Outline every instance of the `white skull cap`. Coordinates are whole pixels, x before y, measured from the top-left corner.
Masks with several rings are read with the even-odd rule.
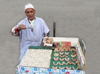
[[[33,8],[34,10],[34,6],[30,3],[29,3],[25,5],[25,10],[29,8]]]

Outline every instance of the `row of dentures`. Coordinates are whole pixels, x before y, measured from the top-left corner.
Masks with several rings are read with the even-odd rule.
[[[64,54],[69,55],[69,52],[59,52],[60,55],[64,55],[62,54],[66,53]]]
[[[64,61],[62,63],[58,62],[55,64],[55,62],[53,62],[53,65],[67,65],[69,64],[72,65],[70,64],[75,65],[77,64],[77,61],[73,62],[68,61],[66,64]]]
[[[56,48],[55,47],[54,52],[65,51],[76,51],[76,49],[64,48]]]
[[[73,67],[69,67],[65,66],[67,67],[59,67],[59,69],[64,69],[71,70],[72,69],[73,70],[78,70],[78,67],[75,69],[73,65]],[[55,70],[58,68],[53,66],[51,67]]]
[[[58,61],[58,59],[60,59],[60,61],[65,61],[63,60],[68,61],[70,60],[70,58],[54,58],[56,57],[52,58],[55,60],[53,61]],[[76,61],[76,59],[77,58],[73,59],[75,58],[72,58],[72,61]]]
[[[59,54],[60,58],[64,58],[64,57],[68,58],[70,56],[68,55],[60,55]],[[71,54],[71,57],[74,57],[72,58],[76,57],[76,54],[72,55],[74,54]]]

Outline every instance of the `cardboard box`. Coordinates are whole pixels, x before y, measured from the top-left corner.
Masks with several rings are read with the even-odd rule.
[[[71,42],[63,41],[60,42],[61,47],[71,47]]]

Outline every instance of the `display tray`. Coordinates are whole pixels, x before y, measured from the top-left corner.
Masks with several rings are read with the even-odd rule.
[[[59,53],[60,55],[61,50],[60,52],[55,52],[54,48],[55,49],[56,48],[42,46],[31,46],[27,49],[30,50],[37,49],[35,50],[41,49],[52,50],[50,62],[50,67],[48,68],[37,67],[27,66],[20,66],[20,63],[16,68],[16,74],[71,74],[69,73],[74,74],[85,74],[85,72],[81,70],[77,69],[79,70],[73,70],[69,70],[65,68],[63,69],[59,69],[60,65],[57,65],[57,69],[55,70],[56,69],[52,69],[52,65],[53,66],[55,67],[54,63],[53,65],[54,59],[52,58],[56,57],[54,56],[55,53]],[[67,65],[69,69],[70,67],[73,69],[72,66],[73,68],[73,65],[69,64]],[[71,51],[68,51],[69,53],[69,58],[71,58],[71,52]],[[74,65],[74,67],[80,66],[78,64],[76,65]],[[63,65],[62,64],[61,68],[64,67],[66,67],[66,64],[65,66]],[[58,61],[61,63],[61,62],[59,59]],[[74,53],[74,51],[72,51],[72,53]],[[67,62],[64,60],[63,60],[63,61]],[[71,62],[73,61],[71,60],[70,60]],[[66,51],[62,51],[65,52],[66,52]],[[58,56],[58,58],[59,57],[61,56]],[[63,55],[65,55],[64,53]],[[57,54],[56,56],[57,57]],[[76,56],[76,58],[77,58],[77,57]],[[77,59],[77,61],[78,61],[78,60]],[[56,60],[56,62],[57,62],[57,61]]]
[[[48,49],[46,50],[51,49],[52,49],[52,47],[46,46],[29,46],[28,50],[29,49]]]
[[[37,46],[39,47],[36,46],[32,47],[34,46],[30,46],[29,49],[39,49],[52,50],[50,62],[50,68],[57,69],[62,69],[75,70],[79,70],[80,68],[79,69],[79,64],[76,51],[75,47],[67,48],[64,47],[63,49],[63,47],[55,48],[43,46]],[[58,50],[57,51],[57,49],[58,49]]]
[[[19,65],[21,66],[32,67],[39,67],[46,68],[50,68],[50,64],[51,56],[52,52],[51,47],[37,46],[32,46],[30,47],[29,47],[26,53],[22,59]]]
[[[79,64],[77,56],[76,49],[72,50],[70,50],[73,49],[72,47],[71,49],[69,48],[68,49],[68,50],[63,51],[61,50],[60,52],[60,49],[64,49],[60,47],[61,48],[54,48],[59,50],[58,51],[53,50],[52,53],[50,64],[50,68],[57,69],[62,69],[75,70],[79,70]],[[75,51],[74,52],[74,50],[75,50]]]

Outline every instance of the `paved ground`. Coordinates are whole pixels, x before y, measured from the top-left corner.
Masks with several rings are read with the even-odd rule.
[[[52,30],[53,28],[53,22],[55,22],[57,23],[56,28],[56,36],[59,37],[77,37],[85,41],[87,47],[86,56],[86,68],[85,70],[86,74],[99,74],[100,70],[99,62],[100,60],[99,54],[100,52],[99,48],[100,44],[100,28],[99,30],[100,26],[100,0],[41,0],[43,1],[37,0],[16,0],[0,0],[0,74],[15,74],[15,69],[14,69],[17,65],[18,64],[19,52],[19,38],[17,37],[12,36],[10,33],[11,28],[15,25],[23,18],[25,18],[24,11],[24,5],[27,3],[33,3],[36,10],[36,16],[43,18],[48,26],[50,28],[51,32],[50,36],[53,36]]]

